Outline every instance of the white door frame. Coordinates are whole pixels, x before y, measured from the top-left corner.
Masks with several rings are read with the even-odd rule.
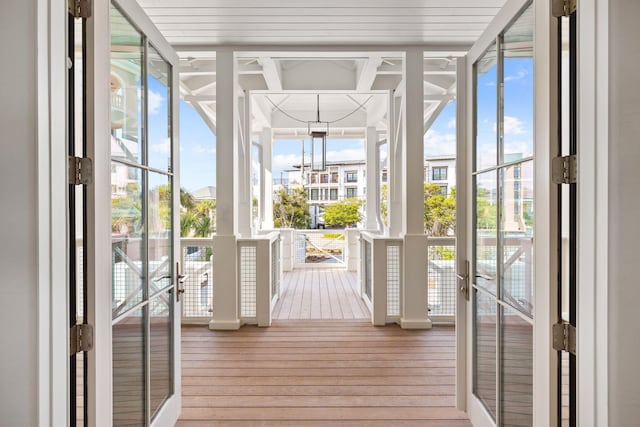
[[[556,239],[557,215],[556,204],[557,187],[550,181],[550,161],[557,151],[556,76],[556,55],[557,49],[555,19],[551,16],[550,2],[534,1],[534,131],[534,192],[535,232],[534,245],[535,309],[533,335],[533,409],[534,425],[557,426],[557,367],[556,352],[552,349],[551,326],[557,319]],[[473,252],[472,242],[473,206],[472,194],[473,124],[474,93],[473,66],[489,46],[527,4],[530,0],[509,0],[466,56],[465,107],[459,110],[463,114],[460,121],[467,128],[459,130],[458,139],[459,182],[466,184],[463,208],[459,203],[460,217],[464,215],[463,223],[458,222],[458,236],[465,236],[466,259],[470,259]],[[473,370],[472,303],[464,304],[464,297],[458,294],[458,323],[459,335],[466,335],[458,338],[458,407],[466,410],[472,422],[478,426],[490,426],[494,424],[484,407],[473,394]],[[466,357],[459,357],[464,348]],[[466,392],[461,396],[462,387],[466,387]]]
[[[110,97],[110,1],[94,1],[92,17],[87,20],[87,56],[86,60],[87,80],[87,156],[93,159],[94,171],[94,184],[87,187],[88,259],[87,278],[88,322],[94,326],[94,350],[89,352],[88,394],[89,416],[88,425],[93,426],[110,426],[112,422],[112,351],[111,266],[111,208]],[[179,189],[179,146],[178,107],[179,98],[178,85],[178,56],[136,2],[132,0],[113,0],[119,7],[172,67],[172,79],[171,90],[173,109],[172,120],[174,189]],[[158,412],[152,424],[159,426],[173,426],[180,412],[181,404],[180,333],[181,307],[177,302],[174,307],[174,364],[173,369],[174,393]],[[179,210],[174,209],[179,205],[179,191],[173,191],[174,216],[173,221],[174,230],[179,230]],[[180,260],[179,231],[174,236],[174,260]]]

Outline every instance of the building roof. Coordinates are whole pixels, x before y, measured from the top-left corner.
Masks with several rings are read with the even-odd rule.
[[[216,187],[214,186],[208,186],[196,190],[191,193],[194,199],[199,200],[215,200],[216,198]]]

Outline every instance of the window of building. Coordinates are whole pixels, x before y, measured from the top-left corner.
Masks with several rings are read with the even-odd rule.
[[[448,194],[448,186],[446,185],[440,185],[440,193],[441,195],[446,197]]]
[[[339,176],[338,172],[331,172],[331,183],[338,183]]]
[[[385,169],[385,171],[382,171],[382,179],[381,177],[382,182],[387,182],[388,180],[388,173]]]
[[[444,166],[445,167],[433,167],[432,170],[432,180],[434,181],[438,181],[447,180],[447,171],[448,167]]]
[[[347,171],[346,174],[346,182],[350,183],[357,182],[358,180],[358,175],[357,171]]]
[[[316,174],[311,174],[311,181],[310,181],[313,185],[313,183],[317,183],[318,179],[318,175]]]
[[[318,200],[318,195],[319,197],[318,190],[319,189],[311,189],[310,198],[312,200]]]
[[[346,197],[349,198],[357,197],[357,187],[347,187],[346,190]]]
[[[325,173],[320,175],[320,183],[327,183],[329,182],[329,178],[328,174]]]
[[[338,198],[338,190],[336,189],[330,189],[330,200],[337,200]]]

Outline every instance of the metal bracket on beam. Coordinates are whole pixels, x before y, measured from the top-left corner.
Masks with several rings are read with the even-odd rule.
[[[557,17],[569,16],[577,10],[577,0],[552,0],[552,16]]]

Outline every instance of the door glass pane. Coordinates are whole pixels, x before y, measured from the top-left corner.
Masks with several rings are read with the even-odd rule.
[[[149,147],[148,154],[149,158],[148,165],[153,168],[167,171],[171,171],[171,148],[170,107],[170,77],[171,67],[160,55],[152,45],[148,46],[148,84],[147,97],[148,119],[148,133]]]
[[[495,420],[496,415],[496,362],[496,329],[497,325],[496,321],[497,305],[495,298],[479,291],[475,289],[474,294],[474,386],[474,392],[478,398],[482,401]]]
[[[172,216],[171,208],[172,204],[171,177],[163,174],[149,172],[149,193],[148,198],[149,202],[148,215],[149,243],[149,295],[153,295],[172,284],[172,238],[171,226]]]
[[[501,406],[501,426],[533,426],[533,327],[531,323],[525,320],[515,312],[507,308],[502,308],[501,323]]]
[[[496,46],[494,42],[484,55],[475,63],[476,81],[475,120],[476,134],[475,169],[477,171],[497,165],[497,71]]]
[[[504,34],[503,38],[502,51],[504,56],[503,67],[503,134],[501,139],[503,144],[503,162],[507,163],[519,160],[533,155],[533,65],[533,13],[532,6],[529,6]]]
[[[143,59],[142,36],[120,12],[112,4],[110,21],[111,29],[111,75],[110,79],[111,91],[111,129],[112,135],[111,154],[113,159],[120,159],[135,163],[141,163],[143,150],[142,139],[142,69]]]
[[[501,227],[500,227],[503,245],[502,288],[501,300],[531,316],[533,315],[533,297],[534,293],[533,282],[533,161],[513,165],[502,169]]]
[[[112,309],[114,318],[123,313],[129,308],[143,300],[143,279],[145,275],[144,259],[143,224],[143,192],[142,172],[139,168],[112,162],[111,167],[111,180],[112,192],[111,196],[112,236]]]
[[[150,394],[151,412],[152,417],[165,400],[169,397],[172,392],[172,383],[171,379],[172,365],[172,324],[172,300],[174,294],[171,292],[165,292],[155,297],[149,302],[150,318]]]
[[[496,291],[497,257],[497,180],[495,171],[489,171],[475,176],[475,208],[476,213],[475,234],[476,249],[474,270],[475,272],[475,284],[486,289],[495,295]]]
[[[112,331],[113,349],[113,426],[139,426],[145,424],[145,321],[144,317],[146,307],[141,307],[133,311],[113,325]]]

